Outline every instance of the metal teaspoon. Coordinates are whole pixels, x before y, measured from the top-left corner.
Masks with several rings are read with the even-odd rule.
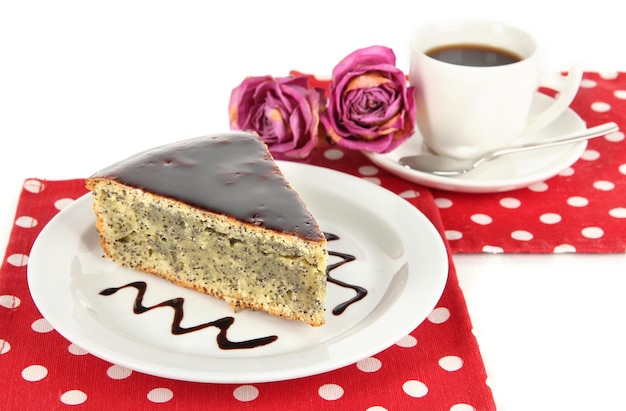
[[[491,151],[476,159],[464,160],[432,154],[422,154],[402,157],[397,161],[406,167],[416,170],[442,176],[454,176],[466,173],[484,163],[492,160],[503,155],[573,143],[605,135],[619,129],[616,123],[612,122],[608,122],[579,132],[569,134],[563,137],[557,139],[545,141],[527,143],[522,145],[507,147]]]

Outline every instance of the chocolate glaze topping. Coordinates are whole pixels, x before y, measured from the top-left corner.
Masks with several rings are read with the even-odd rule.
[[[110,178],[123,184],[187,203],[198,208],[233,217],[246,222],[282,232],[293,233],[305,239],[318,241],[324,238],[301,199],[285,179],[268,152],[266,146],[256,134],[241,132],[230,132],[223,134],[200,137],[150,149],[114,164],[96,173],[93,177]]]

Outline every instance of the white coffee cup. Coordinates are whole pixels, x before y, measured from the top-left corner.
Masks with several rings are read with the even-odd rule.
[[[436,153],[459,158],[473,158],[488,151],[510,145],[515,138],[537,131],[556,120],[568,107],[577,93],[582,77],[582,70],[576,66],[571,68],[567,77],[554,73],[548,74],[540,71],[536,40],[525,31],[503,23],[474,20],[456,20],[431,23],[416,30],[410,39],[410,84],[414,86],[417,111],[417,125],[427,148]],[[501,49],[515,56],[520,60],[502,65],[476,66],[442,61],[430,56],[434,48],[449,48],[453,46]],[[530,117],[533,98],[539,87],[546,87],[558,92],[554,102],[544,111]]]

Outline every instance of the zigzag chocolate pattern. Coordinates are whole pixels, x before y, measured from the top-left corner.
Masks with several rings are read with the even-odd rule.
[[[366,289],[360,286],[349,284],[340,280],[338,280],[330,275],[330,271],[331,271],[345,264],[355,260],[355,256],[349,254],[332,251],[329,251],[329,255],[339,257],[343,260],[336,263],[328,265],[326,269],[327,280],[332,283],[341,287],[353,289],[356,293],[354,297],[340,304],[333,308],[332,313],[335,315],[341,315],[349,306],[365,297],[368,293]],[[337,240],[341,237],[331,233],[324,233],[324,234],[328,242]]]
[[[235,349],[247,349],[267,345],[277,340],[278,336],[271,336],[237,342],[230,341],[227,336],[227,331],[234,322],[234,317],[224,317],[217,320],[186,328],[180,325],[184,315],[183,304],[185,299],[181,297],[171,299],[149,307],[143,306],[142,302],[148,285],[142,281],[130,283],[120,287],[108,288],[98,294],[107,296],[111,295],[124,288],[131,287],[137,289],[138,293],[133,306],[133,312],[136,314],[141,314],[156,308],[161,307],[168,306],[174,309],[174,316],[171,327],[172,334],[179,335],[201,330],[210,327],[218,327],[220,331],[216,338],[219,348],[226,350]]]

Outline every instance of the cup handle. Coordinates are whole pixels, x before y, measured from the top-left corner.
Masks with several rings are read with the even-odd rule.
[[[576,95],[580,86],[583,74],[582,68],[577,65],[573,65],[570,69],[566,77],[556,74],[541,74],[540,79],[540,87],[550,88],[558,92],[559,94],[555,101],[546,109],[542,112],[533,116],[528,121],[524,133],[525,134],[536,132],[551,123],[567,109]]]

